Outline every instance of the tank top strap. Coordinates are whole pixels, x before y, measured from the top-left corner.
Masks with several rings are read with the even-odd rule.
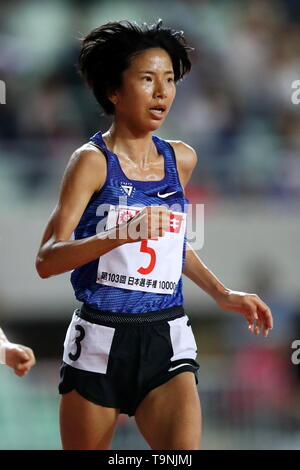
[[[175,153],[173,147],[166,141],[162,139],[157,136],[153,136],[153,140],[157,148],[162,155],[164,155],[165,165],[165,170],[168,176],[170,186],[178,187],[182,189],[182,188],[178,172]]]
[[[114,179],[120,179],[122,176],[119,170],[119,165],[117,159],[116,161],[117,157],[111,152],[110,152],[106,145],[102,136],[102,134],[100,131],[95,134],[91,136],[89,141],[102,150],[102,151],[106,158],[107,162],[107,180],[108,182],[111,178]]]
[[[98,147],[106,154],[107,153],[107,149],[104,140],[103,140],[101,132],[100,131],[94,134],[94,135],[90,137],[89,141],[96,145]]]

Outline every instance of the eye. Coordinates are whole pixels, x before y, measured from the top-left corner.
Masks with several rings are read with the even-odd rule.
[[[170,77],[168,78],[168,82],[174,82],[174,79]]]
[[[152,81],[152,78],[150,76],[147,76],[143,77],[143,80],[146,79],[146,81]]]

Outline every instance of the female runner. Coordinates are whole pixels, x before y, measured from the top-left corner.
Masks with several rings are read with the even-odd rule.
[[[186,250],[185,232],[186,204],[184,189],[196,164],[196,152],[188,145],[179,141],[166,141],[153,135],[163,123],[172,105],[176,92],[176,84],[191,68],[187,45],[182,33],[163,27],[160,19],[154,26],[139,25],[126,21],[109,23],[95,29],[84,38],[79,61],[79,69],[105,112],[113,116],[113,122],[107,133],[98,132],[72,155],[63,178],[59,200],[46,227],[35,264],[39,275],[44,278],[72,270],[71,281],[81,306],[75,311],[66,336],[59,391],[62,395],[60,412],[61,436],[64,449],[109,449],[119,412],[135,417],[138,428],[152,449],[199,449],[201,436],[201,411],[197,387],[196,345],[189,320],[183,309],[182,272],[210,295],[221,308],[243,314],[253,334],[263,329],[265,337],[272,326],[272,316],[269,308],[257,295],[233,291],[224,286],[202,262],[192,249]]]

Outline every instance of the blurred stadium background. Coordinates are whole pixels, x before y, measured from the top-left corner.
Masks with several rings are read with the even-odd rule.
[[[208,296],[185,279],[186,312],[190,315],[198,346],[200,369],[199,392],[203,410],[203,449],[300,449],[300,367],[291,363],[292,342],[300,337],[299,250],[300,178],[300,107],[291,103],[292,82],[300,78],[300,3],[296,0],[216,0],[104,1],[54,0],[50,2],[1,0],[0,33],[0,79],[5,81],[7,89],[6,105],[0,105],[0,200],[1,216],[0,323],[10,340],[31,346],[36,353],[37,364],[26,378],[20,380],[8,368],[0,367],[0,449],[60,449],[57,382],[65,332],[72,313],[78,304],[74,298],[67,274],[45,280],[39,279],[33,264],[44,227],[57,199],[62,172],[72,152],[99,129],[105,131],[110,124],[74,69],[79,49],[79,38],[93,28],[108,21],[126,19],[152,23],[161,17],[170,27],[184,30],[189,43],[194,47],[192,72],[178,87],[174,107],[159,134],[162,138],[182,140],[194,147],[199,154],[199,163],[188,189],[189,201],[205,204],[205,243],[198,255],[229,288],[258,293],[272,308],[276,327],[267,338],[250,336],[243,318],[233,313],[220,311]],[[134,419],[121,414],[112,449],[148,449],[137,430]]]

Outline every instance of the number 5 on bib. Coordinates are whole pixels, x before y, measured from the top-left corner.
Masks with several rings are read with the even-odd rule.
[[[186,223],[186,213],[172,212],[170,220],[170,230],[162,237],[134,242],[134,243],[125,244],[112,250],[99,258],[99,260],[96,283],[125,289],[168,294],[173,294],[182,273],[182,259],[184,238]],[[120,211],[130,212],[133,217],[136,212],[142,210],[140,208],[120,206],[118,207],[112,206],[112,212],[114,214],[114,225],[107,225],[106,229],[109,229],[116,225],[116,221],[120,218]],[[108,216],[108,221],[112,222],[113,218]]]

